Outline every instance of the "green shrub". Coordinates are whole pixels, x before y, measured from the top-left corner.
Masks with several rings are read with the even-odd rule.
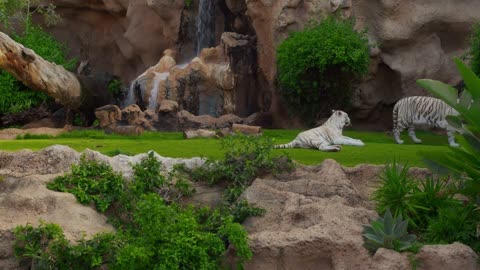
[[[90,239],[82,239],[75,244],[73,244],[66,240],[62,229],[58,225],[41,223],[37,228],[29,224],[25,226],[17,226],[14,231],[16,239],[14,243],[14,250],[15,254],[20,260],[22,265],[26,265],[31,269],[47,270],[48,269],[99,269],[103,264],[107,264],[111,262],[116,251],[122,243],[118,241],[114,234],[108,233],[97,234]]]
[[[192,5],[193,1],[194,0],[185,0],[185,5],[188,10]]]
[[[52,182],[47,184],[48,188],[53,190],[72,193],[80,203],[85,204],[94,203],[96,207],[99,211],[104,212],[115,202],[120,200],[124,193],[124,181],[122,177],[119,173],[114,172],[112,168],[107,164],[93,160],[88,160],[84,157],[83,157],[78,165],[72,165],[72,172],[67,175],[58,177]]]
[[[478,76],[480,76],[480,23],[476,23],[472,29],[472,34],[470,40],[470,47],[471,65],[472,71]]]
[[[252,257],[248,247],[246,233],[241,225],[233,223],[231,218],[225,218],[216,232],[205,231],[197,218],[194,208],[181,209],[174,205],[168,205],[158,196],[154,194],[143,195],[137,206],[134,216],[134,224],[137,229],[133,235],[129,236],[128,244],[119,251],[116,261],[112,269],[217,269],[226,248],[223,238],[228,239],[236,248],[238,254],[245,260]]]
[[[71,174],[56,179],[47,186],[60,191],[67,191],[73,193],[81,203],[95,202],[99,210],[104,211],[113,204],[117,207],[106,213],[117,228],[117,233],[110,238],[96,236],[93,242],[89,241],[73,246],[59,233],[58,241],[53,237],[38,237],[23,245],[27,248],[33,246],[36,250],[43,242],[45,247],[41,254],[45,259],[45,269],[90,269],[104,267],[108,264],[109,269],[218,269],[224,254],[229,244],[234,246],[238,256],[239,267],[252,256],[248,243],[247,233],[241,225],[234,222],[234,216],[227,212],[205,208],[183,207],[174,202],[184,195],[190,195],[193,191],[188,181],[174,171],[166,176],[161,174],[161,165],[151,151],[144,160],[133,166],[134,173],[131,181],[124,185],[123,178],[112,171],[111,167],[105,164],[82,159],[79,165],[73,165]],[[23,251],[21,257],[30,260],[37,260],[39,254]],[[24,233],[18,235],[19,240],[23,237]],[[34,230],[43,230],[40,228],[30,228]],[[105,247],[113,246],[110,250]],[[105,202],[98,205],[98,201]],[[75,257],[74,254],[83,254]]]
[[[301,32],[293,33],[277,47],[278,77],[282,93],[291,112],[297,113],[305,120],[312,121],[318,116],[326,116],[333,109],[338,109],[348,105],[354,84],[359,79],[367,73],[370,60],[368,42],[366,35],[355,31],[353,21],[343,21],[332,18],[327,18],[323,22],[309,26]]]
[[[363,236],[365,241],[364,246],[371,251],[374,252],[381,247],[398,251],[403,251],[411,248],[417,236],[408,233],[407,229],[408,225],[408,220],[403,220],[401,215],[394,218],[389,209],[387,209],[384,216],[372,221],[370,225],[364,225]]]
[[[108,152],[106,152],[106,156],[107,155],[111,157],[116,156],[121,154],[124,155],[130,156],[134,156],[134,154],[130,152],[124,151],[118,148],[113,150],[112,150]]]
[[[237,202],[238,198],[244,191],[252,183],[255,178],[270,173],[274,173],[291,172],[294,168],[294,162],[287,156],[273,156],[273,143],[271,139],[263,136],[254,136],[236,135],[222,138],[221,145],[224,152],[224,159],[219,161],[213,160],[207,160],[205,165],[187,173],[196,181],[205,181],[211,184],[222,182],[229,184],[224,193],[224,200],[223,211],[234,215],[235,222],[242,222],[249,216],[257,216],[265,213],[262,209],[250,205],[245,201]]]
[[[433,218],[429,221],[429,225],[426,232],[423,236],[424,240],[428,243],[435,244],[449,244],[457,241],[470,246],[476,251],[480,251],[480,241],[476,234],[477,234],[477,225],[480,221],[480,216],[478,210],[471,204],[466,206],[460,205],[453,207],[440,208],[437,217]]]

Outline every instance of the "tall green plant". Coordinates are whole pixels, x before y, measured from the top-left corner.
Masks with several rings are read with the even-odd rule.
[[[471,65],[472,71],[478,76],[480,76],[480,23],[478,23],[473,26],[472,30],[472,34],[470,40],[470,47]]]
[[[366,34],[355,31],[353,21],[346,21],[327,18],[323,22],[309,26],[302,31],[291,34],[289,38],[282,42],[277,49],[278,79],[281,87],[281,91],[291,112],[296,113],[307,121],[312,120],[323,113],[340,108],[348,104],[354,83],[368,72],[369,60],[369,49]]]
[[[390,164],[386,164],[383,172],[380,177],[381,181],[379,187],[374,193],[373,199],[377,202],[377,209],[380,214],[385,213],[389,209],[392,211],[394,216],[402,216],[408,219],[411,225],[416,226],[418,225],[416,221],[420,210],[427,210],[429,209],[418,203],[417,199],[420,194],[416,192],[418,185],[417,181],[408,176],[408,166],[399,164],[395,160]]]
[[[454,60],[462,77],[465,82],[466,88],[459,97],[456,89],[444,83],[438,81],[426,79],[418,80],[418,84],[445,102],[459,112],[460,116],[448,116],[447,120],[450,125],[454,127],[461,133],[465,140],[461,148],[451,148],[448,155],[439,155],[425,154],[427,163],[439,172],[446,172],[455,174],[459,180],[458,186],[459,192],[469,197],[472,202],[480,203],[480,96],[480,78],[459,59]]]

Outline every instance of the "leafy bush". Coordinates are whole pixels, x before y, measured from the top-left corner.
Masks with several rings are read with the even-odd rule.
[[[48,187],[61,191],[67,191],[73,193],[81,203],[95,202],[99,210],[104,211],[115,205],[112,211],[105,212],[117,228],[117,234],[96,235],[92,240],[82,240],[76,246],[64,239],[60,226],[51,224],[35,228],[30,225],[17,227],[18,256],[34,265],[35,269],[103,269],[107,266],[111,269],[218,269],[222,258],[229,244],[233,245],[238,256],[239,267],[252,256],[248,243],[247,233],[241,225],[234,222],[234,216],[228,213],[205,208],[181,207],[174,202],[181,196],[190,194],[194,191],[185,179],[173,172],[166,176],[161,174],[161,165],[151,151],[144,160],[133,166],[134,173],[131,181],[126,184],[121,176],[114,173],[108,165],[82,158],[80,164],[72,166],[72,173],[54,180]]]
[[[19,226],[15,228],[14,233],[16,239],[14,243],[14,251],[16,256],[21,260],[21,264],[26,265],[31,269],[99,269],[101,265],[111,262],[116,251],[122,244],[113,234],[109,233],[96,234],[92,239],[87,240],[83,238],[79,241],[75,245],[66,240],[62,229],[58,225],[41,223],[37,228],[29,224],[25,226]]]
[[[233,223],[231,218],[226,218],[216,232],[202,231],[202,224],[195,218],[196,214],[193,208],[181,209],[175,206],[167,206],[160,197],[153,194],[143,195],[137,206],[134,216],[134,223],[137,229],[134,234],[128,237],[129,241],[119,252],[113,269],[218,269],[221,257],[226,249],[223,238],[227,239],[234,244],[239,255],[245,260],[251,257],[247,241],[246,233],[241,225]]]
[[[472,29],[472,33],[470,41],[470,54],[472,59],[471,60],[471,67],[473,72],[478,76],[480,76],[480,23],[476,23]]]
[[[83,157],[78,165],[72,165],[72,170],[71,174],[58,177],[52,182],[47,184],[48,188],[53,190],[72,193],[80,203],[85,204],[94,203],[96,207],[99,211],[104,212],[115,202],[119,200],[123,196],[124,190],[124,181],[122,177],[119,173],[114,172],[112,168],[107,164],[93,160],[88,160],[84,157]]]
[[[300,115],[303,119],[312,121],[318,116],[325,116],[332,110],[348,105],[352,91],[353,85],[359,78],[367,73],[370,60],[368,42],[366,35],[355,31],[353,21],[341,21],[329,18],[318,24],[313,24],[302,31],[291,34],[289,38],[282,42],[277,49],[278,77],[282,93],[290,110]]]
[[[426,242],[434,244],[449,244],[457,241],[470,246],[476,251],[480,251],[480,241],[477,236],[477,225],[480,220],[480,216],[478,210],[471,204],[466,206],[460,205],[453,207],[448,207],[439,209],[438,216],[430,220],[427,230],[423,237]]]
[[[222,138],[221,145],[225,153],[223,160],[219,161],[213,160],[207,160],[205,165],[187,173],[196,181],[205,181],[211,184],[222,182],[226,182],[229,184],[224,193],[225,206],[223,210],[228,213],[233,214],[236,222],[243,222],[247,216],[260,215],[265,211],[261,209],[250,205],[245,201],[237,203],[237,199],[256,177],[269,173],[291,172],[294,168],[294,162],[287,156],[274,156],[272,151],[273,147],[273,141],[269,138],[258,136],[239,135]]]
[[[365,241],[364,246],[371,251],[374,252],[381,247],[398,251],[403,251],[411,248],[416,238],[416,236],[407,232],[408,222],[407,220],[402,220],[401,214],[394,219],[389,209],[387,209],[384,216],[372,221],[370,225],[364,225],[363,235]]]

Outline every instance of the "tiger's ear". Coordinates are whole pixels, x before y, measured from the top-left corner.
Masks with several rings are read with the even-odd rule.
[[[337,115],[341,115],[342,114],[341,111],[336,111]]]
[[[332,114],[336,113],[335,112],[335,110],[332,110]]]

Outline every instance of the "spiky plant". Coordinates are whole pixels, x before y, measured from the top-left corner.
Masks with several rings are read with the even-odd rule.
[[[403,220],[401,215],[399,215],[395,218],[391,215],[390,209],[387,209],[384,216],[372,221],[370,225],[364,225],[363,236],[365,241],[364,246],[371,251],[374,252],[381,247],[398,251],[403,251],[408,249],[412,246],[416,239],[416,236],[408,233],[407,229],[408,225],[408,220]]]

